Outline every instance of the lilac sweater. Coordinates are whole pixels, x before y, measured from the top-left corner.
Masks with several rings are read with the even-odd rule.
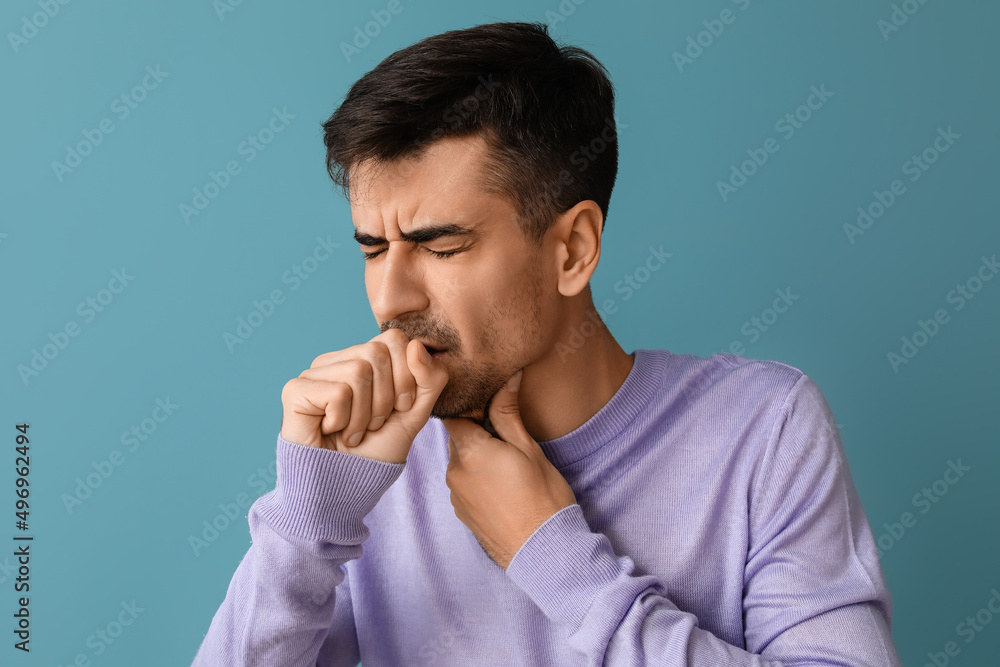
[[[601,410],[575,431],[539,445],[572,487],[578,502],[554,514],[529,537],[505,571],[489,559],[469,529],[455,516],[445,478],[448,459],[447,430],[432,417],[416,438],[404,465],[277,440],[277,488],[256,500],[247,515],[253,543],[238,567],[192,665],[365,667],[433,665],[478,666],[633,666],[706,667],[895,666],[900,664],[890,633],[891,600],[882,576],[871,531],[851,477],[830,408],[816,383],[793,366],[720,353],[707,358],[637,348],[633,367],[623,385]]]

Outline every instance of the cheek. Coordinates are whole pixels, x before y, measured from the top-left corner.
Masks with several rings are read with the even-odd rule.
[[[474,298],[474,293],[477,288],[475,276],[467,276],[451,275],[435,283],[432,289],[437,296],[440,304],[448,310],[463,304]]]
[[[376,293],[381,276],[381,271],[379,270],[369,262],[365,261],[364,264],[364,271],[363,276],[365,288],[369,299]]]

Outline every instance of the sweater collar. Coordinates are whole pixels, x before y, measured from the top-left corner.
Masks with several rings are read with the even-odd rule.
[[[539,442],[541,449],[556,468],[565,468],[593,453],[603,445],[617,438],[627,427],[638,419],[643,409],[648,405],[663,382],[672,354],[666,350],[636,349],[634,363],[624,382],[608,402],[595,414],[578,428],[556,439]]]

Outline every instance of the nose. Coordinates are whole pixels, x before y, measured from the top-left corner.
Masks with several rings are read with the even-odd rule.
[[[422,272],[417,262],[413,261],[412,253],[408,243],[401,241],[390,241],[387,248],[383,253],[380,261],[376,260],[375,264],[366,263],[365,276],[366,286],[372,311],[378,322],[393,320],[407,312],[424,310],[428,304],[428,298],[424,289]]]

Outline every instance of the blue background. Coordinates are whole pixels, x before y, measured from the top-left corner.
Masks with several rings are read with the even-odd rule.
[[[990,280],[959,310],[946,296],[1000,250],[995,197],[998,152],[996,3],[928,1],[897,30],[884,34],[877,23],[894,13],[891,2],[560,2],[403,1],[403,10],[351,59],[340,48],[387,3],[245,2],[222,11],[211,2],[153,3],[70,2],[48,19],[35,1],[11,0],[0,9],[2,88],[0,270],[4,300],[0,482],[0,542],[14,536],[14,424],[31,423],[32,651],[28,656],[11,647],[15,597],[10,556],[0,574],[0,664],[63,665],[83,653],[96,665],[189,665],[250,541],[243,507],[231,522],[219,507],[270,490],[282,386],[321,353],[366,341],[379,332],[364,292],[362,255],[353,242],[349,207],[326,178],[321,126],[356,79],[393,51],[437,32],[500,20],[551,21],[553,36],[592,51],[608,68],[616,85],[621,161],[593,290],[596,304],[613,298],[619,309],[605,320],[625,350],[660,348],[706,356],[743,343],[743,356],[784,361],[814,377],[834,409],[853,475],[875,535],[885,550],[881,562],[894,602],[893,631],[905,665],[921,665],[950,640],[961,646],[955,665],[985,665],[1000,652],[1000,618],[966,643],[955,628],[1000,589],[999,469],[996,422],[1000,280]],[[781,147],[725,201],[716,185],[770,137]],[[844,228],[897,178],[907,189],[875,223],[851,240]],[[286,298],[246,341],[230,349],[223,337],[277,288]],[[948,128],[961,137],[914,183],[902,166]],[[232,159],[241,170],[188,222],[178,209]],[[911,500],[958,459],[971,469],[923,514]],[[940,308],[950,317],[914,356],[894,369],[888,358]],[[613,288],[660,245],[673,256],[627,299]],[[833,95],[789,138],[774,123],[807,102],[812,85]],[[133,452],[121,444],[121,434],[151,418],[158,398],[178,406]],[[799,298],[757,338],[742,328],[787,288]],[[143,611],[101,655],[92,637],[132,601]],[[313,253],[318,237],[341,245],[294,289],[282,276]],[[114,127],[70,172],[53,168],[106,117]],[[250,162],[239,146],[270,123],[275,109],[295,115]],[[67,507],[66,498],[117,449],[125,460],[84,499]],[[34,376],[18,371],[71,321],[80,329]],[[674,60],[726,8],[735,18],[687,64]],[[78,304],[97,297],[121,268],[134,277],[91,321]],[[115,99],[141,85],[148,67],[166,73],[123,118]],[[917,520],[897,540],[886,527],[909,510]],[[227,526],[200,549],[190,543],[211,522]]]

